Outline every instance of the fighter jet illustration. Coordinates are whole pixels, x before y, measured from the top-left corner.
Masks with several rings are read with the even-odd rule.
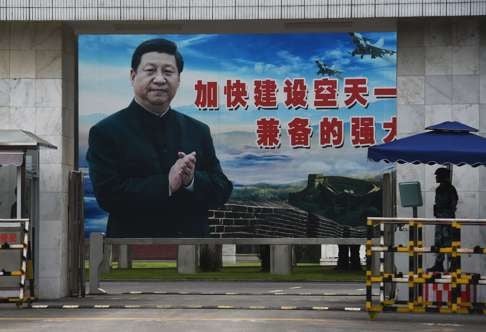
[[[315,60],[315,62],[318,68],[317,75],[321,75],[326,76],[324,75],[331,76],[338,76],[343,72],[336,69],[333,69],[323,62],[319,60]]]
[[[351,52],[351,56],[360,55],[362,59],[366,55],[370,55],[372,59],[378,57],[382,57],[386,55],[392,55],[396,53],[396,51],[383,48],[384,39],[380,38],[376,43],[372,43],[370,39],[364,37],[359,33],[352,32],[348,34],[352,37],[352,41],[356,48]]]

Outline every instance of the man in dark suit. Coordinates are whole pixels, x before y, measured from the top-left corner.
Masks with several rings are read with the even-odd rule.
[[[165,39],[154,39],[142,42],[133,53],[130,75],[135,97],[128,107],[104,119],[92,127],[89,134],[89,147],[87,155],[91,180],[96,198],[100,206],[109,213],[107,232],[108,237],[200,237],[208,234],[207,213],[209,208],[215,208],[224,204],[231,194],[232,184],[223,173],[216,155],[208,126],[171,108],[170,104],[179,86],[184,63],[175,43]]]

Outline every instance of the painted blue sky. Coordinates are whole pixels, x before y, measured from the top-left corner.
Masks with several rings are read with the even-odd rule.
[[[314,130],[311,149],[289,149],[286,133],[286,123],[296,116],[309,118],[314,129],[318,126],[319,120],[325,116],[336,116],[347,122],[350,116],[374,116],[377,123],[377,143],[381,142],[384,132],[380,130],[382,121],[387,121],[396,114],[396,99],[377,100],[370,94],[368,108],[357,106],[348,109],[344,107],[334,110],[314,110],[310,105],[308,109],[289,110],[281,105],[275,110],[258,110],[251,106],[246,110],[227,111],[222,105],[219,111],[199,111],[194,106],[195,95],[194,84],[198,80],[219,82],[220,103],[224,103],[223,86],[227,79],[239,79],[247,83],[250,92],[249,105],[252,100],[252,82],[256,79],[275,79],[279,87],[278,101],[284,101],[282,85],[285,78],[305,78],[309,93],[308,102],[311,106],[312,82],[317,77],[317,59],[342,72],[339,84],[340,95],[338,99],[341,106],[344,98],[342,77],[367,76],[369,91],[378,86],[396,87],[396,55],[372,59],[367,55],[362,58],[350,55],[354,47],[349,33],[294,33],[287,34],[136,35],[80,35],[79,42],[80,163],[83,163],[89,127],[100,119],[127,106],[133,96],[129,78],[131,55],[138,44],[147,39],[158,37],[168,38],[176,42],[185,60],[185,68],[181,78],[181,85],[172,105],[178,110],[205,122],[211,127],[218,156],[225,170],[235,183],[248,184],[261,182],[284,183],[305,179],[309,173],[322,173],[328,175],[348,175],[360,177],[376,175],[386,166],[366,161],[366,148],[353,148],[349,143],[349,130],[347,126],[345,145],[339,149],[323,149],[319,147],[318,132]],[[256,118],[271,116],[279,118],[282,124],[282,144],[279,150],[260,150],[256,145]],[[396,32],[359,33],[374,42],[383,39],[385,48],[396,51]],[[277,166],[279,171],[268,171]]]
[[[318,58],[339,65],[346,65],[351,72],[372,70],[389,66],[394,72],[394,60],[387,57],[384,62],[377,59],[370,60],[368,56],[363,59],[347,56],[354,46],[348,33],[315,33],[295,34],[228,34],[184,35],[80,35],[79,40],[79,59],[82,63],[91,64],[106,64],[128,68],[131,56],[136,46],[146,39],[161,37],[167,38],[176,42],[186,61],[187,68],[193,70],[216,71],[227,69],[239,72],[253,69],[257,74],[260,69],[276,73],[285,74],[289,73],[293,70],[298,74],[302,73],[308,65],[314,69],[313,63],[308,61]],[[384,39],[384,47],[395,49],[396,41],[396,32],[391,32],[361,33],[367,38],[373,40]]]
[[[176,42],[185,60],[185,69],[182,75],[181,86],[172,106],[191,106],[195,99],[194,83],[199,79],[220,82],[220,103],[224,101],[222,94],[222,84],[228,79],[239,79],[250,84],[253,79],[273,78],[281,85],[286,78],[304,77],[310,90],[312,88],[312,81],[317,78],[317,68],[314,61],[319,59],[333,68],[343,71],[342,77],[363,76],[368,77],[370,90],[376,86],[396,86],[396,55],[373,59],[366,55],[362,60],[359,56],[352,57],[350,53],[354,46],[348,33],[307,33],[305,34],[238,34],[216,35],[160,35]],[[94,113],[110,113],[123,107],[130,101],[132,94],[129,79],[129,64],[134,49],[140,42],[158,35],[80,35],[79,40],[79,58],[80,114],[84,115]],[[372,40],[384,39],[384,47],[396,50],[396,32],[384,32],[382,33],[363,33],[364,36]]]

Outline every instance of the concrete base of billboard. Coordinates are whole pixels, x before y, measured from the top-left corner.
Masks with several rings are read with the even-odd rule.
[[[112,247],[113,246],[104,244],[103,249],[103,260],[100,266],[100,269],[102,273],[109,273],[111,270],[111,266],[113,259],[113,252]]]
[[[131,267],[131,260],[129,260],[128,249],[128,245],[122,245],[124,244],[120,245],[119,246],[119,268],[121,268],[125,269]]]
[[[292,251],[290,245],[270,245],[270,272],[273,274],[278,274],[285,275],[291,273],[292,257]]]
[[[236,264],[237,260],[236,259],[236,245],[232,244],[223,244],[222,247],[222,257],[223,265],[232,265]]]
[[[90,247],[89,251],[90,257],[89,282],[89,294],[99,294],[104,292],[99,287],[99,279],[101,271],[101,266],[103,262],[104,258],[103,249],[103,235],[100,233],[90,233]]]
[[[177,269],[178,273],[185,274],[193,274],[197,272],[197,245],[179,245],[177,252]]]

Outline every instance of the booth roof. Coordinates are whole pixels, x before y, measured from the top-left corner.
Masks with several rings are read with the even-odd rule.
[[[20,130],[4,129],[0,129],[0,150],[5,149],[18,148],[23,150],[30,149],[36,149],[42,147],[53,149],[57,149],[57,147],[43,139],[28,131]]]

